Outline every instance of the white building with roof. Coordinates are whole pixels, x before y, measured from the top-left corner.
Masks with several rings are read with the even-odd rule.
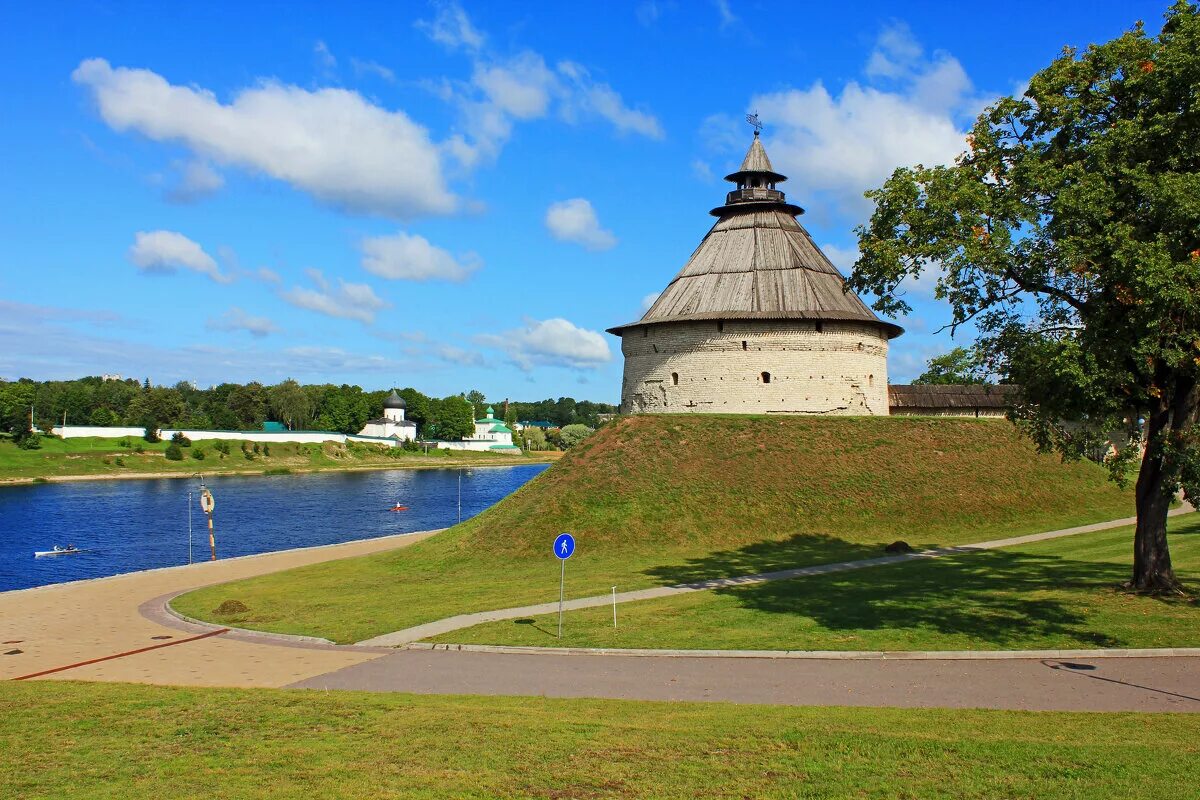
[[[704,413],[882,415],[889,414],[887,370],[888,341],[904,332],[900,327],[877,317],[854,293],[846,291],[843,277],[796,219],[804,209],[787,202],[784,193],[775,187],[787,178],[774,171],[756,130],[749,150],[739,170],[725,177],[737,187],[728,193],[725,204],[709,212],[719,218],[681,270],[639,321],[608,329],[620,338],[625,362],[620,404],[622,413]]]
[[[484,418],[475,420],[473,436],[460,440],[436,442],[437,447],[443,449],[484,451],[519,454],[522,452],[521,448],[513,444],[513,432],[500,420],[494,417],[494,408],[488,407]]]
[[[406,403],[402,397],[393,389],[389,396],[384,400],[382,417],[368,421],[358,435],[406,441],[416,440],[417,428],[416,424],[405,419]]]

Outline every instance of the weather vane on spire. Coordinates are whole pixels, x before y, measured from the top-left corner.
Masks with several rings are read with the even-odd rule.
[[[757,138],[763,126],[756,111],[755,113],[746,115],[746,120],[754,129],[754,134]]]

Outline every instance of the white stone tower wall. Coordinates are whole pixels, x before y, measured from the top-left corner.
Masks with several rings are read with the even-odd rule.
[[[880,327],[867,324],[828,321],[750,320],[677,322],[632,327],[622,332],[624,367],[621,410],[625,413],[759,413],[873,415],[888,415],[887,368],[888,339]],[[770,383],[763,383],[763,373],[770,373]]]

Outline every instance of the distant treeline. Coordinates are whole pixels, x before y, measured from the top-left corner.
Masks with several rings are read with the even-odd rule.
[[[152,386],[148,380],[105,380],[96,376],[67,381],[0,380],[0,430],[16,435],[29,430],[31,406],[34,427],[46,430],[61,423],[65,412],[68,425],[167,427],[228,430],[254,430],[267,420],[281,421],[290,428],[357,433],[368,420],[382,416],[384,399],[391,390],[365,391],[359,386],[325,384],[303,385],[290,379],[275,385],[225,383],[203,390],[182,382],[170,387]],[[410,387],[398,391],[407,403],[406,417],[418,424],[421,438],[456,439],[473,434],[473,422],[488,405],[482,393],[475,391],[442,398],[430,397]],[[563,398],[532,403],[509,403],[506,416],[503,401],[492,403],[497,414],[509,421],[536,419],[562,426],[578,422],[595,428],[598,414],[615,412],[613,405]]]

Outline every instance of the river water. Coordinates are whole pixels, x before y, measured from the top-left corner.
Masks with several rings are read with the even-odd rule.
[[[317,473],[275,476],[212,476],[205,479],[216,500],[214,519],[218,558],[230,557],[446,527],[458,521],[459,477],[463,520],[488,508],[546,469],[545,463],[505,467]],[[210,558],[206,521],[199,507],[197,480],[155,479],[72,482],[0,487],[0,591],[189,563],[188,494],[191,490],[192,558],[198,561]],[[71,544],[87,552],[35,559],[34,552]],[[398,502],[408,507],[408,511],[389,511]]]

